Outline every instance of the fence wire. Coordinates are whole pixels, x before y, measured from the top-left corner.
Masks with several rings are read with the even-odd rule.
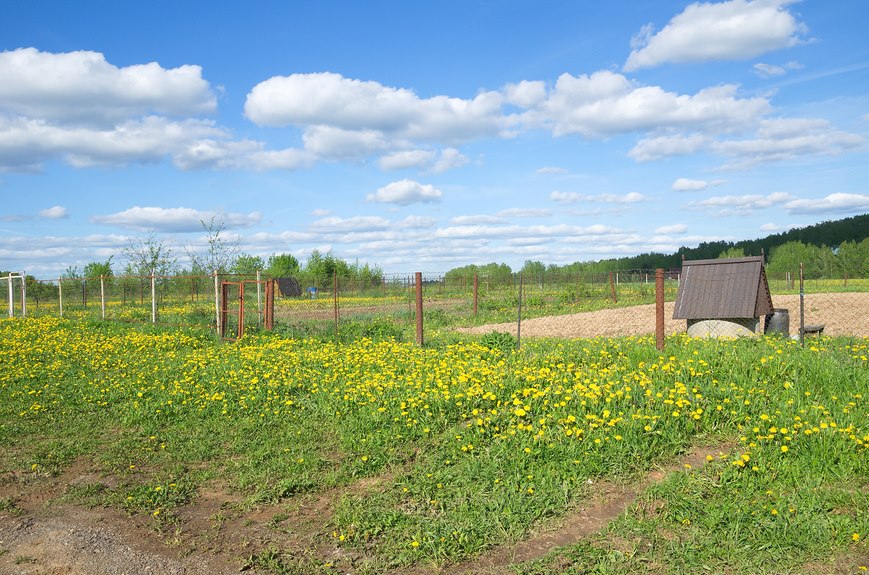
[[[523,337],[613,337],[655,334],[655,272],[642,270],[591,274],[501,274],[497,276],[459,276],[423,273],[421,291],[423,328],[427,334],[452,330],[470,334],[501,332]],[[237,333],[239,317],[244,317],[244,331],[262,329],[266,302],[262,283],[255,283],[256,276],[203,276],[76,278],[44,281],[0,278],[0,304],[5,304],[9,315],[53,316],[79,320],[106,320],[179,326],[216,326],[220,315],[223,282],[234,283],[227,290],[226,332]],[[413,340],[417,324],[415,274],[393,274],[363,281],[335,277],[318,282],[301,283],[290,278],[264,278],[275,281],[274,329],[292,337],[324,337],[350,340],[362,337]],[[767,277],[780,331],[792,336],[840,335],[869,337],[869,278],[806,279],[801,285],[796,272]],[[679,285],[679,269],[665,273],[665,334],[670,335],[686,331],[686,321],[672,319],[674,302]],[[764,332],[765,318],[759,318],[754,330]],[[236,284],[246,280],[243,300]]]

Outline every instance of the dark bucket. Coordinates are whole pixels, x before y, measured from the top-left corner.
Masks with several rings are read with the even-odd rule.
[[[765,325],[764,334],[778,334],[789,337],[789,311],[785,308],[775,308],[772,313],[765,316]]]

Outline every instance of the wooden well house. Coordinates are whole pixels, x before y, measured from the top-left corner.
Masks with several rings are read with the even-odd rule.
[[[687,333],[695,337],[734,337],[759,333],[759,317],[774,313],[773,306],[762,257],[753,257],[684,261],[675,305],[673,319],[687,319]]]

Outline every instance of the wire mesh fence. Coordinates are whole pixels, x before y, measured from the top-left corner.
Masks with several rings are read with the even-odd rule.
[[[655,334],[656,324],[656,287],[654,270],[631,270],[615,272],[478,275],[422,274],[418,286],[415,274],[393,274],[363,281],[334,276],[317,281],[232,275],[166,276],[128,276],[39,280],[14,274],[0,279],[0,302],[7,302],[8,315],[54,316],[80,320],[105,320],[178,326],[207,326],[229,335],[269,327],[293,337],[328,337],[344,339],[391,337],[411,341],[421,322],[426,333],[451,330],[471,334],[502,332],[517,337],[611,337]],[[869,278],[831,278],[800,281],[799,271],[767,277],[775,309],[787,311],[787,334],[869,336]],[[664,330],[667,335],[686,331],[685,321],[672,319],[673,305],[680,282],[680,270],[667,270],[664,275]],[[274,287],[273,302],[267,301],[267,281]],[[757,331],[764,330],[763,317]]]

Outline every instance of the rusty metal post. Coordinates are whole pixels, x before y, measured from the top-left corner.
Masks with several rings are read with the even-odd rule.
[[[228,316],[228,286],[225,282],[221,284],[220,308],[218,326],[218,330],[220,338],[225,338],[226,334],[226,327]]]
[[[157,319],[156,293],[156,277],[153,270],[150,277],[151,291],[151,302],[152,314],[151,312],[152,323],[156,323]]]
[[[239,304],[238,318],[237,339],[241,339],[244,334],[244,321],[245,323],[244,312],[245,301],[244,292],[244,281],[240,281],[238,285],[239,285]]]
[[[423,315],[422,286],[422,272],[416,272],[415,275],[416,297],[416,342],[418,346],[424,346]]]
[[[478,274],[475,272],[473,280],[473,307],[474,317],[476,318],[478,314]]]
[[[265,301],[264,321],[266,330],[272,331],[274,327],[274,300],[275,280],[271,279],[266,281],[265,297],[266,303]]]
[[[801,346],[804,346],[805,325],[804,308],[804,267],[803,263],[800,263],[799,274],[799,291],[800,313],[800,331],[799,338]]]
[[[613,303],[617,303],[617,300],[615,287],[614,280],[614,276],[612,271],[610,271],[609,274],[609,281],[611,296]]]
[[[658,268],[655,273],[656,287],[656,346],[658,350],[663,350],[665,337],[664,320],[664,303],[665,299],[664,294],[664,268]]]
[[[105,286],[105,278],[102,274],[100,277],[100,286],[101,308],[101,319],[106,320],[106,309]]]

